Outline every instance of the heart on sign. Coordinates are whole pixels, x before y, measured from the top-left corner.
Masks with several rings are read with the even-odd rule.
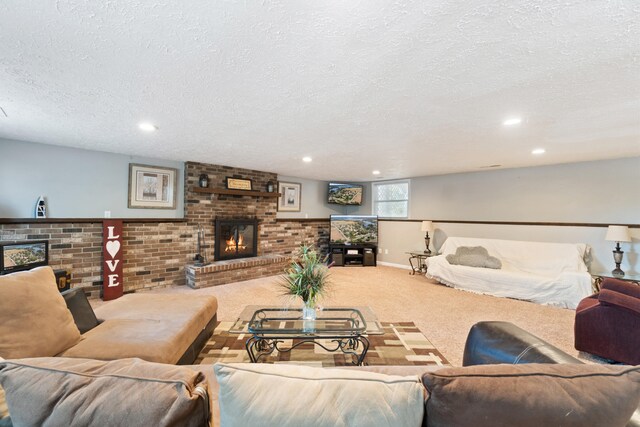
[[[106,248],[107,252],[111,255],[112,258],[115,258],[116,255],[119,251],[121,246],[119,241],[110,241],[106,243]]]

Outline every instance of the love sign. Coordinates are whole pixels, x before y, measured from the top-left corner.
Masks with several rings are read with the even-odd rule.
[[[122,232],[123,224],[121,220],[104,220],[103,225],[103,299],[106,301],[118,298],[123,295],[123,272],[122,239]]]

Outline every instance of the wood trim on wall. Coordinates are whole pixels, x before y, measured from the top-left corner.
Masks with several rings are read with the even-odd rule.
[[[187,220],[183,218],[42,218],[38,219],[32,218],[0,218],[0,224],[47,224],[70,223],[101,223],[105,220],[121,220],[125,223],[183,223]]]
[[[431,219],[430,221],[437,223],[469,224],[500,225],[536,226],[556,226],[579,227],[597,227],[606,228],[613,223],[577,223],[555,222],[527,222],[505,221],[478,221],[456,220],[443,220]],[[381,218],[377,221],[384,222],[421,222],[427,220],[419,219],[383,219]],[[640,228],[640,224],[614,224],[617,225],[625,225],[631,228]]]
[[[276,222],[328,222],[331,220],[328,218],[276,218]]]

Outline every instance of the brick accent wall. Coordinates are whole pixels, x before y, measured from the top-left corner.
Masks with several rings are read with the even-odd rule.
[[[208,173],[211,187],[225,187],[225,177],[252,178],[254,190],[265,191],[268,180],[277,181],[277,175],[273,173],[191,162],[185,164],[185,221],[169,222],[125,222],[123,230],[124,282],[125,293],[141,289],[186,284],[185,266],[193,261],[196,249],[196,233],[198,225],[203,226],[207,234],[207,256],[213,259],[214,218],[257,217],[259,221],[259,255],[291,255],[300,244],[313,244],[326,252],[328,245],[329,221],[277,220],[277,198],[269,198],[246,196],[220,196],[192,192],[201,173]],[[0,241],[49,240],[50,248],[49,257],[50,265],[55,269],[66,269],[72,272],[72,287],[84,287],[92,297],[98,297],[102,284],[102,223],[97,219],[93,222],[0,224]],[[226,279],[216,279],[225,283],[282,272],[282,264],[275,263],[259,269],[253,277],[246,272],[229,274]]]
[[[185,223],[153,223],[125,223],[123,227],[123,255],[125,262],[123,271],[125,287],[125,292],[146,288],[165,286],[172,284],[183,285],[185,281],[184,265],[192,259],[194,254],[194,230]],[[84,287],[92,297],[98,297],[102,284],[102,222],[89,223],[37,224],[0,224],[0,241],[49,240],[49,264],[55,269],[66,269],[72,272],[72,287]]]

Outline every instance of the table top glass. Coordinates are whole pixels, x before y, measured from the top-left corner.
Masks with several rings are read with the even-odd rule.
[[[610,272],[593,272],[592,271],[591,276],[595,277],[610,278],[614,278],[623,280],[630,281],[640,282],[640,275],[628,274],[627,272],[623,277],[615,276]]]
[[[404,253],[409,254],[415,257],[428,257],[437,256],[438,254],[432,251],[433,252],[428,253],[417,251],[410,251]]]
[[[349,335],[380,335],[384,333],[383,328],[372,310],[368,307],[324,307],[317,310],[317,320],[302,320],[302,308],[288,307],[281,307],[247,306],[240,315],[229,331],[230,333],[241,334],[247,333],[257,335],[297,335],[314,336]]]

